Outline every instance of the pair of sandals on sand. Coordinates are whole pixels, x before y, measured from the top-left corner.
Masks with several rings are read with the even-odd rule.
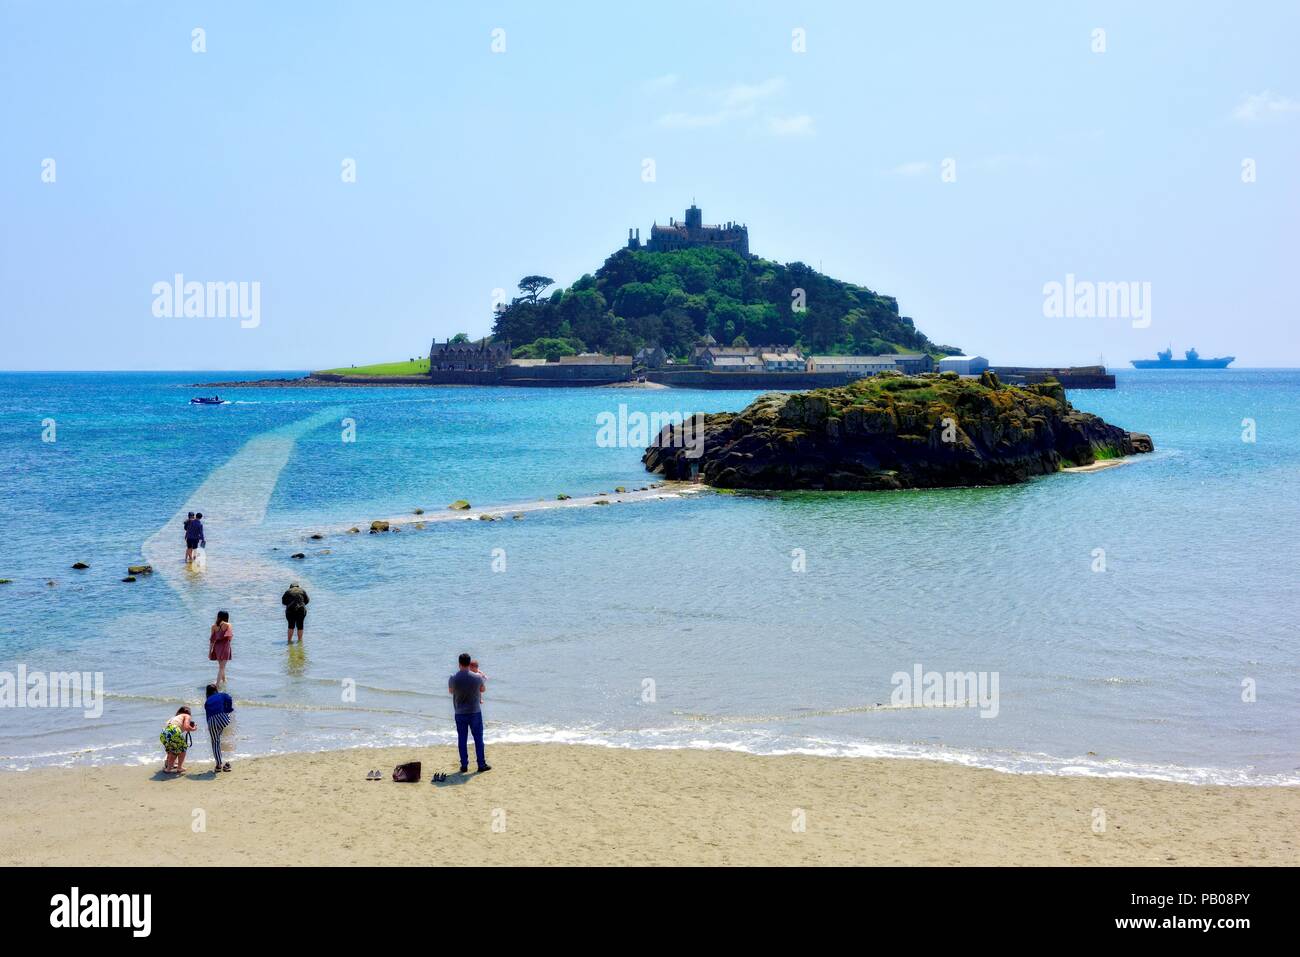
[[[384,773],[377,770],[372,770],[367,773],[366,778],[367,781],[378,781],[384,779]],[[448,778],[447,772],[435,772],[431,778],[431,783],[445,783]]]
[[[220,765],[214,767],[214,773],[219,772],[230,772],[232,769],[230,764],[231,763],[227,762]]]

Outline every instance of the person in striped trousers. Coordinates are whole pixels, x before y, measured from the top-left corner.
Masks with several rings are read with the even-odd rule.
[[[233,711],[233,700],[229,694],[219,691],[217,685],[209,684],[206,689],[205,714],[215,765],[214,772],[231,771],[230,763],[223,763],[221,747],[221,738],[230,722]]]

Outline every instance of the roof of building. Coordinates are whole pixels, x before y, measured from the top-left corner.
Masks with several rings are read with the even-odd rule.
[[[560,364],[632,364],[632,356],[616,356],[585,353],[580,355],[570,356],[561,356],[559,360]]]

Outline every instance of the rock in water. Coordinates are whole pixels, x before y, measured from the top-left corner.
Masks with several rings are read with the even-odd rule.
[[[788,490],[876,490],[1013,484],[1072,465],[1089,465],[1099,457],[1114,457],[1152,450],[1150,436],[1129,432],[1070,406],[1061,385],[1053,380],[1024,388],[1001,383],[993,373],[974,380],[931,374],[914,376],[886,373],[841,386],[801,393],[767,393],[739,413],[700,415],[666,427],[642,457],[647,470],[678,480],[698,479],[717,488]]]
[[[457,500],[449,505],[448,508],[452,510],[469,510],[471,507],[470,503],[466,500]]]
[[[305,553],[299,552],[291,555],[291,559],[305,559]]]
[[[382,520],[376,520],[371,523],[369,531],[372,534],[389,531],[389,522]]]
[[[1135,453],[1148,453],[1154,451],[1154,447],[1153,442],[1149,434],[1136,432],[1130,432],[1129,435]]]
[[[79,570],[84,570],[89,568],[90,566],[84,562],[78,561],[71,566],[72,569]]]
[[[128,567],[128,575],[147,575],[152,574],[153,570],[151,565],[145,564],[140,565],[133,565]]]

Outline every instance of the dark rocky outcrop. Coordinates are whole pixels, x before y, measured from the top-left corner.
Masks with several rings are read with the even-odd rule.
[[[153,570],[151,565],[147,564],[142,564],[140,565],[132,565],[127,568],[128,575],[147,575],[152,574]]]
[[[72,569],[79,570],[84,570],[89,569],[90,566],[86,563],[80,561],[76,561],[71,567]]]
[[[390,530],[390,522],[383,520],[374,520],[370,525],[370,529],[369,530],[371,534],[387,532]]]
[[[669,479],[690,480],[697,471],[699,480],[719,488],[783,490],[793,489],[876,490],[1011,484],[1098,460],[1152,450],[1150,437],[1108,424],[1096,415],[1075,410],[1055,380],[1025,387],[1005,386],[990,372],[977,381],[946,373],[910,377],[885,373],[840,387],[801,393],[770,393],[759,397],[741,412],[693,416],[681,425],[668,425],[642,457],[646,468]]]

